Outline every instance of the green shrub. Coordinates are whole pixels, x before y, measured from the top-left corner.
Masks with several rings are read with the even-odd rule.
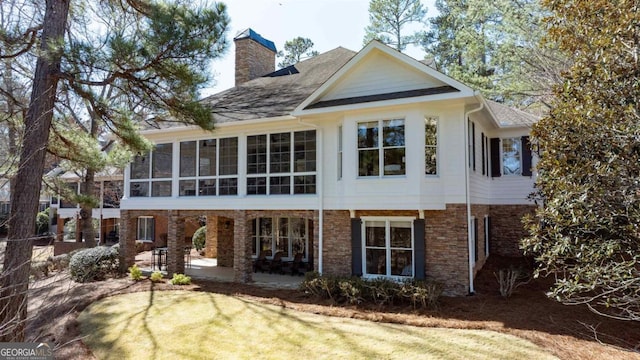
[[[128,268],[129,274],[132,280],[136,281],[140,281],[141,280],[143,276],[142,271],[135,263],[134,265]]]
[[[75,253],[70,259],[69,266],[72,279],[78,282],[87,282],[97,280],[102,280],[108,276],[117,274],[119,265],[119,257],[118,248],[112,247],[99,246],[93,248],[83,249]]]
[[[151,274],[150,279],[153,282],[160,282],[163,280],[163,276],[162,272],[158,271],[155,271]]]
[[[442,286],[435,282],[411,279],[402,282],[384,278],[366,279],[355,277],[322,276],[315,272],[305,273],[305,279],[301,284],[300,289],[307,294],[316,297],[330,299],[337,303],[346,303],[354,305],[365,303],[374,304],[381,306],[397,303],[404,304],[410,304],[414,307],[433,308],[437,307],[438,300],[442,293]]]
[[[201,251],[205,247],[206,241],[206,226],[203,226],[198,229],[195,232],[192,238],[192,242],[193,246],[197,251]]]
[[[183,274],[179,274],[175,273],[170,281],[171,285],[187,285],[191,284],[191,279],[190,277]]]
[[[46,233],[49,231],[49,221],[50,221],[49,217],[48,210],[40,212],[37,213],[36,222],[36,234],[39,235]]]

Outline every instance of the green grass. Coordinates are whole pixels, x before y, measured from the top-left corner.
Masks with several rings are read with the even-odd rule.
[[[554,359],[551,355],[527,341],[512,336],[490,331],[425,328],[372,322],[347,318],[330,317],[296,311],[276,306],[263,304],[242,298],[217,294],[185,291],[159,291],[127,294],[107,298],[93,304],[80,314],[79,320],[84,342],[90,347],[98,359],[372,359]]]

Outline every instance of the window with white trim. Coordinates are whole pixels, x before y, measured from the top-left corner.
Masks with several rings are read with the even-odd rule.
[[[308,252],[309,230],[310,222],[305,218],[285,217],[274,218],[268,217],[263,217],[252,220],[252,253],[254,257],[258,256],[261,251],[271,251],[272,256],[277,252],[281,251],[283,260],[292,260],[297,253],[303,253],[303,261],[308,261]]]
[[[316,130],[311,130],[304,131],[247,136],[247,195],[271,194],[316,194]]]
[[[517,138],[506,138],[502,139],[502,169],[503,175],[522,175],[522,141],[519,137]]]
[[[230,137],[232,138],[211,139],[195,141],[180,142],[180,167],[179,196],[204,196],[227,195],[237,195],[238,171],[238,137]]]
[[[371,177],[401,175],[405,175],[405,124],[403,119],[395,119],[391,120],[382,120],[358,123],[357,144],[358,142],[358,176],[363,177]]]
[[[154,228],[155,224],[153,216],[142,216],[137,218],[137,241],[154,241]]]
[[[425,117],[425,175],[437,175],[437,168],[438,164],[437,157],[437,144],[438,122],[438,117]]]
[[[362,218],[362,229],[363,239],[362,243],[363,249],[363,272],[364,276],[409,277],[413,277],[415,268],[414,263],[414,249],[413,220],[406,218]]]
[[[137,155],[131,165],[130,170],[130,197],[166,197],[171,196],[171,191],[172,183],[171,179],[172,175],[172,156],[173,144],[169,143],[165,144],[157,144],[153,151]]]

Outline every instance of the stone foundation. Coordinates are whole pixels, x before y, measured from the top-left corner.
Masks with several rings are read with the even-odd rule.
[[[523,252],[519,247],[520,240],[528,235],[523,225],[522,218],[527,214],[535,214],[536,205],[490,205],[491,227],[490,253],[503,256],[516,257],[523,256]]]

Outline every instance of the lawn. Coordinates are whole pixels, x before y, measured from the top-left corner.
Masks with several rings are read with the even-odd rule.
[[[329,359],[555,359],[551,355],[530,342],[514,336],[486,330],[467,330],[417,327],[319,315],[258,302],[247,298],[204,292],[182,291],[148,291],[113,296],[94,303],[81,313],[78,319],[84,342],[98,359],[252,359],[256,358]]]

